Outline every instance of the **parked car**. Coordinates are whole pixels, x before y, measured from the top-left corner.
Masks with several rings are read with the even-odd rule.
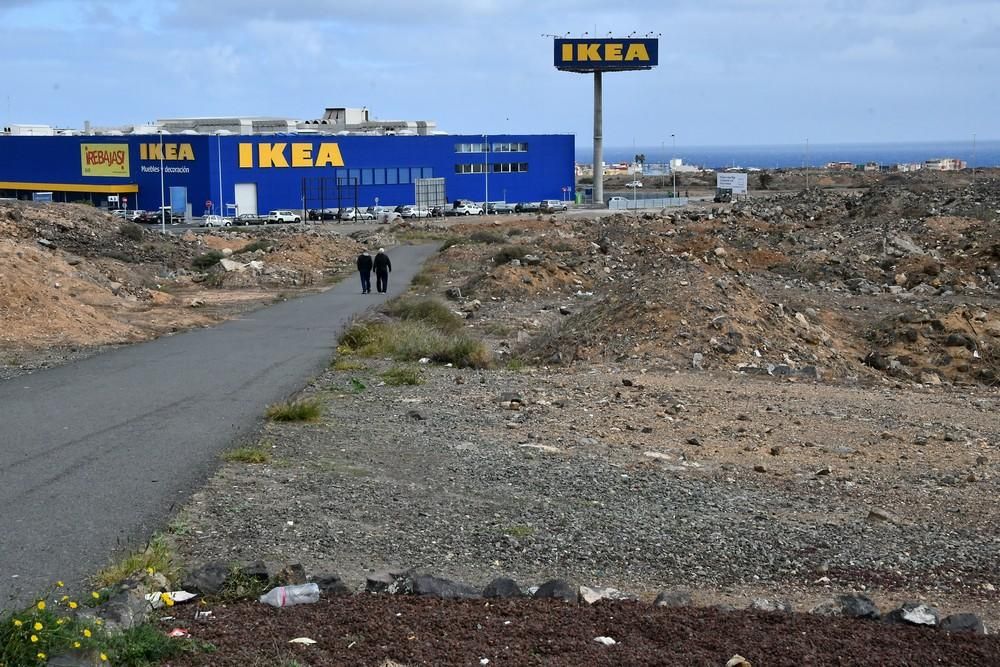
[[[134,222],[142,224],[159,224],[161,221],[157,212],[145,211],[140,211],[137,216],[133,220]]]
[[[236,225],[241,225],[245,226],[252,225],[266,224],[266,219],[254,213],[243,213],[245,214],[240,214],[232,221]]]
[[[265,224],[270,223],[297,223],[301,222],[301,216],[290,210],[271,210],[268,215]]]
[[[541,202],[522,202],[515,205],[515,212],[537,212],[541,210]]]
[[[208,227],[230,227],[233,223],[232,219],[217,215],[206,215],[203,220],[203,226]]]
[[[430,211],[430,217],[442,217],[446,215],[447,206],[439,205],[431,208]]]
[[[367,210],[356,209],[356,219],[361,220],[375,220],[376,217],[374,212]]]
[[[643,183],[638,180],[634,180],[630,182],[625,184],[625,187],[632,188],[639,188],[643,187]]]
[[[430,211],[425,208],[414,206],[404,206],[400,213],[401,217],[406,218],[422,218],[430,216]]]
[[[448,213],[451,215],[462,215],[466,216],[471,215],[483,215],[484,213],[482,206],[467,200],[457,200],[454,204],[452,209]]]
[[[541,201],[540,210],[549,213],[568,210],[567,204],[565,201],[550,199]]]
[[[516,208],[514,204],[503,202],[490,202],[487,206],[487,214],[511,214],[516,212]]]

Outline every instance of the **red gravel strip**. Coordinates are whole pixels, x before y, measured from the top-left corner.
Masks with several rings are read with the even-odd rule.
[[[167,628],[180,626],[190,630],[192,637],[215,645],[215,652],[191,655],[166,663],[174,667],[202,665],[247,667],[251,665],[357,666],[404,665],[480,665],[485,657],[491,665],[531,665],[564,666],[674,665],[722,667],[736,653],[760,667],[775,665],[871,666],[1000,665],[1000,636],[979,637],[949,634],[929,628],[890,626],[876,622],[826,618],[808,615],[743,611],[723,612],[706,608],[659,609],[643,603],[599,603],[591,607],[537,600],[455,601],[397,596],[358,595],[323,599],[319,603],[276,610],[255,601],[199,608],[214,611],[209,621],[192,621],[196,606],[174,607],[177,617]],[[318,642],[310,646],[287,643],[297,637],[307,637]],[[594,641],[597,636],[609,636],[619,643],[608,647]]]

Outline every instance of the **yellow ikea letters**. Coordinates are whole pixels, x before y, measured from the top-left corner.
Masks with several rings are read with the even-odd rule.
[[[298,142],[291,143],[280,142],[278,143],[240,143],[238,149],[239,168],[306,168],[332,166],[336,167],[345,166],[338,143],[322,143],[318,144]]]

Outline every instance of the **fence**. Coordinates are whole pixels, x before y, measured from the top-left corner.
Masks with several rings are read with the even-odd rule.
[[[652,209],[659,209],[684,206],[688,203],[688,197],[671,197],[626,199],[619,197],[611,199],[608,203],[609,210],[629,210]]]

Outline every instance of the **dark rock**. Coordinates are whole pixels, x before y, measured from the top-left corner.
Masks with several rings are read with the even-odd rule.
[[[89,650],[78,649],[49,658],[45,664],[49,667],[105,667],[110,664],[100,658],[100,651],[95,649],[87,649]]]
[[[976,340],[973,337],[963,333],[952,333],[947,337],[945,344],[946,347],[964,347],[972,351],[976,350],[977,346]]]
[[[813,609],[811,613],[819,615],[877,620],[882,616],[873,601],[865,595],[857,594],[845,594],[823,603]]]
[[[900,607],[889,612],[883,619],[885,623],[894,624],[934,626],[938,624],[940,616],[938,610],[925,604],[916,602],[908,602]]]
[[[512,578],[501,577],[493,580],[485,587],[482,593],[482,597],[487,598],[515,598],[522,597],[523,593],[519,586]]]
[[[460,300],[462,297],[462,293],[459,287],[451,287],[446,290],[445,294],[448,299],[453,300]]]
[[[659,607],[678,607],[691,606],[693,603],[690,593],[683,591],[663,591],[655,598],[653,605]]]
[[[965,632],[980,635],[987,635],[987,630],[985,624],[977,615],[970,613],[960,613],[947,616],[939,623],[939,628],[944,631],[954,633]]]
[[[40,238],[36,240],[38,244],[48,248],[54,248],[55,244],[51,241],[44,238]]]
[[[427,418],[420,412],[416,410],[409,410],[406,414],[407,417],[415,421],[423,421]]]
[[[383,593],[388,592],[391,586],[395,583],[397,578],[388,572],[380,572],[367,575],[365,588],[366,592],[375,593]]]
[[[481,597],[478,589],[463,583],[429,575],[419,575],[412,578],[408,588],[414,595],[447,599],[472,599]]]
[[[864,364],[878,370],[884,371],[889,369],[890,365],[890,360],[887,356],[877,352],[870,352],[863,360]]]
[[[143,589],[130,589],[113,596],[106,602],[96,609],[96,615],[100,618],[112,629],[124,631],[145,624],[148,620],[152,608],[150,604],[145,598]]]
[[[343,595],[350,594],[351,590],[343,580],[336,574],[322,575],[315,578],[314,581],[319,587],[321,592],[326,595]]]
[[[572,314],[572,310],[569,308],[565,306],[560,306],[559,308],[559,312],[561,315],[565,315],[567,316]]]
[[[223,562],[213,562],[201,566],[191,571],[182,581],[182,589],[203,595],[214,595],[221,592],[229,576],[230,568]]]
[[[577,603],[579,592],[578,587],[565,580],[559,579],[555,579],[542,584],[535,593],[534,597],[540,599],[559,599],[568,603]]]
[[[239,572],[241,576],[258,580],[263,583],[269,583],[274,573],[270,567],[263,561],[256,561],[240,567]]]
[[[695,437],[691,437],[686,440],[687,444],[695,446],[702,446],[702,443],[699,438]]]

